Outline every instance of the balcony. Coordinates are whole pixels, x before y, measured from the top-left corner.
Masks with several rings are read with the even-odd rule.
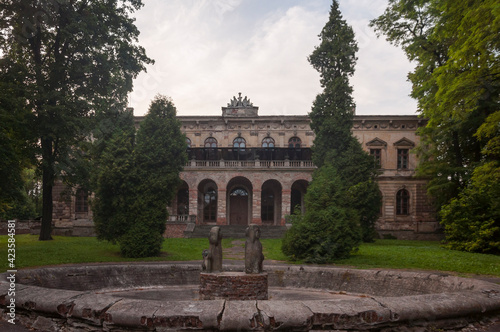
[[[243,149],[223,148],[192,148],[188,150],[189,160],[185,167],[191,169],[199,168],[234,169],[240,168],[263,169],[275,168],[286,169],[314,169],[315,167],[311,159],[311,149],[309,148],[247,148]]]

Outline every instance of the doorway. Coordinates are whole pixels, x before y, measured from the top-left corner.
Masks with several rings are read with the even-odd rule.
[[[249,195],[247,190],[241,187],[237,187],[231,191],[229,196],[230,200],[230,225],[248,225],[248,209]]]

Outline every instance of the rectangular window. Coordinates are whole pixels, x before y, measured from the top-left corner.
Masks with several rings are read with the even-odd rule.
[[[409,163],[409,150],[407,149],[398,149],[397,152],[397,168],[400,169],[408,169]]]
[[[381,149],[370,149],[370,155],[372,155],[374,157],[375,161],[378,166],[381,166]]]
[[[77,192],[75,202],[75,212],[78,213],[87,213],[88,211],[88,196],[87,192],[80,188]]]

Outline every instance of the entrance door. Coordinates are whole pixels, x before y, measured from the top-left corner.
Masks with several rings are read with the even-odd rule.
[[[245,189],[241,188],[236,188],[231,192],[230,197],[230,225],[248,225],[248,193]]]

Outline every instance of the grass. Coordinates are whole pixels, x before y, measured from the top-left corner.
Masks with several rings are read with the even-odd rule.
[[[336,261],[335,266],[347,266],[355,268],[380,268],[429,270],[450,272],[463,275],[472,274],[492,275],[500,277],[500,256],[453,251],[442,248],[438,242],[422,241],[379,240],[374,243],[362,244],[358,251],[348,259]],[[38,236],[26,235],[16,235],[16,268],[76,263],[150,261],[178,261],[201,260],[201,251],[209,247],[208,239],[165,239],[161,256],[142,259],[121,258],[118,245],[98,241],[94,238],[67,237],[55,236],[53,241],[38,241]],[[262,239],[266,260],[286,261],[287,257],[281,252],[281,239]],[[0,272],[7,271],[7,236],[0,236]],[[223,239],[223,248],[228,248],[232,246],[231,239]]]

